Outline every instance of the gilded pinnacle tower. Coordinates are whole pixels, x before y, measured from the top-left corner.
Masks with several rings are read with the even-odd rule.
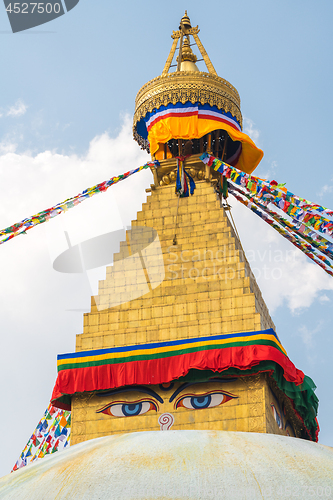
[[[148,190],[148,197],[114,259],[114,266],[106,268],[106,279],[100,282],[98,295],[92,298],[91,312],[84,315],[84,332],[77,336],[76,353],[60,357],[58,381],[53,396],[53,403],[72,407],[72,444],[98,437],[140,430],[158,430],[207,429],[284,434],[315,439],[317,426],[311,404],[316,405],[316,398],[309,393],[306,403],[298,388],[305,377],[290,361],[281,343],[237,235],[222,205],[223,186],[221,175],[201,159],[203,154],[210,154],[246,172],[253,172],[263,154],[243,131],[239,93],[230,83],[218,76],[200,40],[198,27],[193,28],[186,12],[178,30],[172,33],[173,43],[162,74],[144,85],[137,93],[133,127],[134,138],[151,153],[153,182]],[[186,196],[183,180],[189,179],[193,196]],[[200,55],[207,68],[207,73],[197,69]]]

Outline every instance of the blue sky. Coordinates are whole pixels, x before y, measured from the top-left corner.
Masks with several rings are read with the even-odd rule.
[[[287,183],[289,191],[333,209],[333,178],[330,149],[332,133],[332,4],[328,1],[233,1],[211,0],[208,10],[198,1],[125,1],[121,2],[82,0],[71,12],[48,24],[12,35],[4,7],[0,7],[0,56],[2,69],[0,111],[0,179],[1,183],[0,228],[5,227],[80,192],[85,188],[145,163],[148,157],[131,138],[131,123],[136,93],[145,82],[161,73],[171,46],[171,36],[186,8],[194,26],[199,24],[201,39],[219,75],[231,82],[240,92],[245,128],[265,154],[256,174]],[[82,312],[68,309],[89,309],[90,296],[97,286],[97,277],[90,276],[91,291],[86,277],[61,275],[52,269],[53,252],[49,239],[74,222],[52,222],[47,230],[40,226],[0,247],[1,307],[0,396],[5,403],[0,418],[3,432],[0,475],[8,473],[21,452],[47,405],[56,375],[56,354],[75,350],[75,334],[82,332]],[[240,235],[277,328],[277,332],[292,361],[315,381],[320,402],[320,442],[333,447],[331,373],[333,280],[251,213],[231,202]],[[92,231],[116,228],[135,219],[151,180],[149,172],[142,172],[112,189],[98,201],[89,200],[90,209],[75,208],[76,239]],[[93,213],[99,222],[90,230],[84,222]],[[282,252],[282,262],[276,262],[276,252]]]

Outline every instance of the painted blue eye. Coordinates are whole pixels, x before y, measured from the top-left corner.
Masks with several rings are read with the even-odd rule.
[[[274,404],[272,403],[271,402],[272,411],[275,419],[279,428],[282,429],[283,427],[283,425],[281,417]]]
[[[186,396],[181,398],[176,402],[175,407],[177,408],[181,407],[189,409],[202,409],[215,407],[225,403],[228,401],[237,397],[231,394],[222,392],[213,393],[209,394],[194,395],[194,394]]]
[[[152,401],[141,400],[143,401],[127,402],[122,402],[111,404],[97,411],[97,412],[116,417],[129,417],[134,416],[141,415],[148,412],[152,410],[157,411],[157,404]]]
[[[192,397],[191,398],[191,403],[194,409],[200,409],[209,407],[211,403],[211,395],[204,395],[206,396]]]
[[[141,413],[142,409],[142,403],[136,403],[132,404],[123,404],[121,409],[124,415],[127,416],[133,416],[138,415]]]

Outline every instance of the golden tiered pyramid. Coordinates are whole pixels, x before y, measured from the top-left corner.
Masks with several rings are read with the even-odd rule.
[[[100,305],[93,305],[90,313],[84,315],[84,333],[77,336],[76,351],[172,340],[179,338],[195,338],[200,336],[261,330],[275,328],[239,241],[211,184],[203,180],[196,182],[195,195],[180,200],[177,217],[177,199],[174,185],[160,186],[154,189],[131,226],[142,226],[155,229],[158,235],[164,262],[165,277],[161,284],[155,288],[150,285],[149,266],[158,268],[159,247],[146,266],[128,266],[124,259],[128,259],[132,252],[130,242],[122,242],[121,251],[114,257],[115,265],[107,268],[105,280],[100,282],[98,297],[92,300]],[[149,291],[137,299],[106,309],[107,305],[124,294],[126,299],[126,284],[132,277],[137,284],[142,279],[142,291]],[[175,233],[177,238],[177,245],[172,245]],[[197,160],[199,168],[201,162]]]

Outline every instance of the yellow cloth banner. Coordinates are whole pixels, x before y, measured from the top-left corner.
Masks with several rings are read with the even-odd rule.
[[[233,141],[240,141],[242,145],[242,152],[235,167],[249,174],[253,172],[263,157],[263,151],[256,147],[255,143],[244,133],[235,129],[232,126],[213,119],[201,119],[196,116],[178,117],[167,117],[156,122],[151,128],[148,134],[151,154],[155,154],[156,159],[163,159],[164,144],[171,139],[184,139],[188,140],[202,137],[212,131],[221,129],[225,130]]]

